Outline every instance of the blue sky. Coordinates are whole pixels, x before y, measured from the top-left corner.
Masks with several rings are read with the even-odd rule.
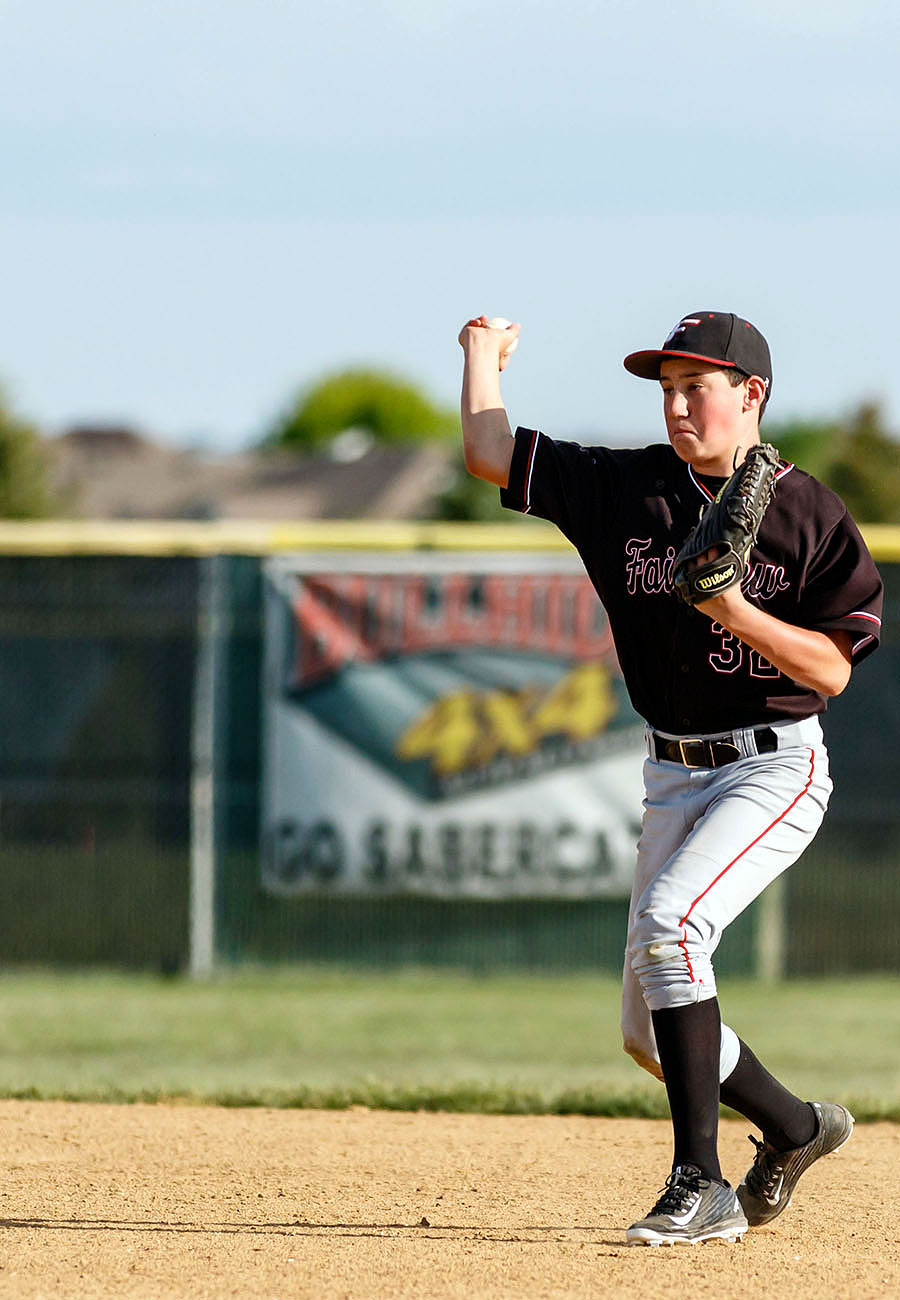
[[[512,419],[587,440],[658,436],[659,394],[621,369],[625,352],[659,343],[682,313],[705,308],[739,311],[764,329],[774,355],[772,418],[840,413],[864,397],[878,397],[900,432],[900,405],[892,375],[900,285],[900,102],[895,87],[900,44],[900,9],[893,0],[749,0],[742,6],[714,3],[494,0],[336,0],[314,8],[284,0],[79,0],[0,0],[0,294],[0,375],[17,408],[53,432],[76,420],[127,421],[166,439],[231,450],[261,435],[292,393],[327,370],[358,362],[388,367],[423,384],[440,401],[456,403],[461,355],[454,338],[469,313],[504,314],[523,322],[522,344],[503,381]]]

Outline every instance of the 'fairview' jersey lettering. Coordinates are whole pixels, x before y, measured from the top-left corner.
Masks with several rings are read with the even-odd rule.
[[[633,539],[626,542],[625,549],[627,559],[625,569],[628,594],[634,595],[639,587],[646,593],[673,590],[672,572],[677,551],[674,546],[667,547],[664,557],[658,557],[648,553],[652,545],[652,539]],[[789,589],[783,565],[749,562],[741,584],[746,597],[757,596],[764,600],[774,595],[777,591]]]
[[[607,611],[623,673],[634,707],[653,727],[676,734],[719,732],[824,711],[826,697],[790,679],[710,618],[683,603],[672,590],[672,567],[686,535],[723,480],[704,479],[663,443],[638,450],[584,447],[519,428],[507,488],[501,491],[502,505],[554,521],[575,546]],[[839,497],[805,472],[783,463],[741,586],[747,598],[785,622],[823,631],[845,629],[853,635],[855,663],[876,648],[880,636],[882,589],[880,577],[858,530]]]

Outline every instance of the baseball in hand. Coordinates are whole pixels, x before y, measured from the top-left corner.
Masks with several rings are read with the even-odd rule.
[[[501,317],[486,318],[485,327],[487,328],[503,330],[508,329],[512,323],[509,319]],[[514,351],[518,345],[518,337],[516,337],[505,350],[503,355],[508,356]]]

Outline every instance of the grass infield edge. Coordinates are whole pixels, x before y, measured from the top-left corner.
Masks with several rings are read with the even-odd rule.
[[[394,1111],[502,1115],[579,1115],[589,1117],[667,1119],[670,1113],[663,1088],[657,1092],[572,1089],[549,1095],[518,1088],[493,1088],[478,1084],[458,1083],[445,1089],[428,1086],[407,1086],[370,1081],[343,1087],[243,1090],[203,1092],[172,1092],[161,1089],[126,1090],[113,1087],[69,1089],[24,1088],[0,1090],[1,1100],[81,1102],[99,1104],[136,1104],[217,1106],[225,1108],[253,1108],[343,1110],[353,1108]],[[868,1097],[843,1097],[835,1099],[848,1107],[858,1122],[900,1122],[900,1103]],[[741,1118],[737,1113],[722,1106],[723,1118]]]

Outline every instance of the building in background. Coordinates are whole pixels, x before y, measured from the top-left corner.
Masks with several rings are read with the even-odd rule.
[[[252,450],[225,455],[164,445],[129,427],[78,426],[51,440],[55,483],[64,516],[95,519],[245,519],[268,520],[303,519],[407,519],[429,517],[434,503],[451,484],[458,455],[453,444],[424,443],[417,445],[377,444],[350,431],[336,439],[326,453],[302,454],[280,449]]]

